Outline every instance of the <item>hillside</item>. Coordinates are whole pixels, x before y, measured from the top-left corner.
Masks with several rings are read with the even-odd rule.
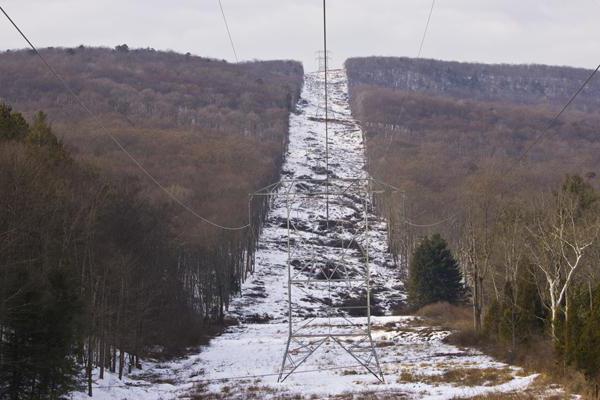
[[[134,369],[150,351],[168,355],[205,340],[224,326],[225,310],[252,267],[257,237],[269,204],[256,200],[249,211],[248,194],[278,179],[288,141],[289,119],[304,82],[301,64],[288,61],[259,62],[235,64],[192,56],[151,50],[130,50],[124,45],[113,50],[104,48],[46,49],[41,52],[96,116],[90,119],[35,55],[25,50],[0,53],[0,177],[2,241],[0,248],[0,330],[3,334],[0,349],[0,371],[12,380],[1,379],[0,392],[17,393],[25,386],[63,393],[73,387],[74,369],[85,368],[89,386],[94,367],[122,374],[125,368]],[[237,231],[217,229],[175,203],[119,149],[107,133],[112,134],[166,190],[198,215],[226,226],[252,225]],[[32,332],[36,335],[27,344],[21,341]],[[60,370],[46,367],[61,362]],[[64,316],[44,319],[40,314]]]
[[[122,46],[117,50],[101,48],[47,49],[41,52],[51,65],[64,77],[82,100],[125,145],[160,181],[210,218],[219,220],[224,224],[239,224],[247,219],[245,202],[248,193],[271,182],[277,177],[286,142],[288,116],[299,94],[302,82],[302,66],[298,63],[283,61],[249,63],[238,65],[182,54],[159,52],[150,49],[129,50]],[[43,64],[29,51],[0,53],[0,100],[9,104],[27,116],[41,110],[45,111],[58,136],[82,156],[119,173],[139,174],[138,170],[73,100],[58,81],[48,73]],[[228,210],[224,213],[213,201],[225,197]],[[153,187],[147,186],[156,196],[160,196]]]
[[[600,280],[597,267],[600,220],[598,173],[600,169],[600,120],[597,110],[600,99],[600,84],[597,74],[563,114],[557,114],[593,71],[560,67],[471,64],[401,58],[349,59],[346,64],[351,88],[351,106],[365,133],[369,173],[405,190],[406,202],[395,202],[390,208],[397,221],[393,242],[409,260],[409,276],[416,276],[411,254],[426,236],[439,232],[446,238],[458,260],[470,293],[471,319],[459,329],[457,339],[461,344],[480,346],[496,357],[538,370],[579,393],[598,393],[597,329],[598,317],[595,306]]]
[[[564,105],[592,71],[578,68],[542,65],[522,65],[467,63],[398,57],[366,57],[348,59],[345,64],[349,72],[350,90],[362,85],[376,86],[440,96],[471,100],[505,102],[526,105],[541,105],[550,108]],[[600,104],[600,83],[587,87],[573,105],[574,109],[596,113]]]
[[[515,252],[527,248],[539,261],[548,254],[538,236],[525,234],[545,227],[544,213],[572,211],[576,241],[596,232],[598,195],[590,185],[600,162],[593,97],[551,127],[551,138],[528,153],[527,163],[515,164],[523,150],[549,124],[560,101],[577,82],[558,80],[556,69],[550,68],[553,87],[541,101],[528,93],[533,81],[520,68],[503,66],[503,85],[488,76],[472,85],[472,66],[446,68],[443,63],[400,90],[396,70],[354,68],[329,72],[329,124],[322,118],[324,73],[304,74],[299,63],[284,61],[235,64],[172,53],[129,49],[123,45],[110,49],[45,49],[43,54],[98,117],[90,119],[29,51],[0,54],[0,192],[1,208],[0,285],[0,391],[15,394],[33,387],[44,398],[68,393],[75,398],[155,398],[198,397],[259,398],[266,393],[284,398],[379,395],[442,398],[516,394],[540,398],[564,394],[559,386],[546,387],[538,378],[539,365],[522,369],[513,365],[519,361],[499,353],[491,357],[473,348],[486,338],[498,337],[497,349],[512,331],[512,356],[520,329],[519,346],[533,342],[550,358],[553,350],[569,352],[569,362],[591,377],[598,371],[586,337],[597,322],[592,311],[598,295],[580,284],[573,299],[582,313],[575,324],[564,323],[565,333],[556,346],[548,340],[547,326],[563,328],[563,321],[541,308],[552,308],[542,274]],[[427,233],[443,231],[458,259],[456,281],[470,292],[474,319],[464,304],[434,304],[419,317],[392,315],[413,305],[411,252]],[[252,225],[240,230],[219,230],[170,201],[114,144],[104,130],[105,126],[175,198],[217,223],[230,226]],[[370,197],[363,192],[373,177],[400,187],[408,195]],[[581,195],[575,203],[557,203],[556,188],[566,172],[586,173],[587,181],[573,177],[559,192]],[[272,193],[248,204],[248,193],[279,180],[280,175],[290,179],[265,188]],[[539,208],[521,206],[543,190],[554,190]],[[331,182],[325,183],[324,146],[327,125]],[[288,294],[288,261],[298,286]],[[599,282],[586,253],[585,270],[593,282]],[[304,331],[285,344],[286,332],[294,326]],[[321,198],[324,185],[332,194],[325,206]],[[279,373],[299,372],[277,384]],[[348,357],[343,350],[350,347],[360,356]],[[442,218],[442,224],[415,224]],[[455,321],[436,322],[436,314]],[[375,385],[372,374],[387,381]],[[467,334],[449,332],[467,327]],[[373,289],[367,298],[364,284]]]
[[[445,343],[450,331],[424,326],[424,321],[416,317],[390,315],[395,305],[405,299],[404,276],[387,250],[387,223],[372,213],[370,201],[361,197],[364,184],[332,179],[330,205],[332,229],[323,228],[326,215],[322,194],[324,171],[323,164],[325,127],[322,103],[323,73],[307,74],[297,112],[290,118],[290,142],[282,172],[288,180],[273,188],[272,206],[263,229],[256,254],[256,271],[242,286],[242,295],[232,302],[228,313],[239,321],[209,343],[184,357],[162,362],[146,362],[142,371],[135,371],[117,385],[113,376],[96,381],[98,398],[158,399],[191,398],[263,399],[362,398],[452,399],[504,394],[509,397],[520,391],[539,399],[560,392],[560,388],[550,390],[535,383],[537,375],[495,360],[474,350]],[[327,80],[331,86],[329,108],[336,117],[329,125],[329,149],[331,175],[340,178],[366,178],[363,135],[350,112],[344,71],[331,71]],[[356,276],[368,266],[371,270],[372,300],[372,333],[366,336],[365,304],[359,301],[363,284],[336,278]],[[293,310],[288,310],[288,256],[296,279],[310,279],[292,287]],[[278,382],[282,357],[288,353],[284,376],[293,368],[299,368],[283,382]],[[286,348],[290,314],[296,335]],[[386,382],[380,382],[370,373],[380,366]],[[76,393],[74,399],[86,399],[84,393]],[[372,228],[362,234],[366,220]],[[289,233],[286,228],[288,215],[292,227]],[[351,347],[354,358],[343,350]],[[375,348],[370,348],[371,334]]]
[[[376,177],[408,190],[409,208],[417,223],[426,225],[463,211],[475,194],[485,191],[511,197],[520,193],[552,188],[567,174],[579,174],[594,178],[600,169],[597,103],[600,99],[600,83],[592,83],[573,104],[572,108],[547,130],[559,107],[564,104],[591,72],[580,69],[544,66],[487,65],[400,58],[382,58],[374,57],[347,60],[353,114],[359,119],[367,137],[367,152],[370,172]],[[454,223],[436,227],[458,240],[460,227]],[[541,132],[546,132],[545,138],[529,151],[525,160],[517,164],[518,159]]]

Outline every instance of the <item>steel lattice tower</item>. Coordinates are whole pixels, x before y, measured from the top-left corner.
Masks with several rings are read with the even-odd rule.
[[[371,331],[371,285],[369,251],[370,216],[373,208],[372,201],[375,196],[384,196],[395,192],[393,188],[370,179],[329,179],[329,192],[324,190],[327,181],[320,179],[284,180],[256,194],[274,197],[285,203],[286,214],[285,225],[287,231],[288,309],[288,339],[280,370],[279,381],[283,381],[325,344],[330,344],[344,351],[380,381],[384,381]],[[314,307],[306,308],[299,304],[303,298],[312,298],[320,300]],[[329,195],[330,211],[330,221],[325,221],[325,197]],[[352,210],[352,215],[348,216],[348,210]]]

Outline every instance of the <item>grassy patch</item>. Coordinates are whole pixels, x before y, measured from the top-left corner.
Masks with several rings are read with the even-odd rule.
[[[508,344],[475,332],[473,327],[472,310],[466,306],[456,306],[445,303],[436,303],[422,308],[416,313],[425,321],[435,326],[442,326],[454,332],[443,341],[456,346],[476,348],[484,353],[509,364],[521,366],[524,370],[518,375],[540,373],[540,377],[534,383],[532,389],[537,393],[529,397],[529,390],[524,393],[512,394],[498,394],[505,397],[492,397],[488,395],[479,398],[517,399],[542,398],[568,398],[571,393],[582,394],[584,399],[597,399],[588,393],[593,392],[591,384],[587,382],[582,374],[557,362],[554,347],[548,337],[539,337],[513,348]],[[567,394],[556,397],[545,397],[539,393],[553,386],[563,388]]]
[[[341,374],[341,375],[345,376],[352,375],[357,375],[359,374],[358,371],[354,370],[343,370]]]
[[[498,368],[459,368],[455,367],[439,375],[428,375],[416,374],[411,371],[406,370],[402,371],[399,377],[400,381],[414,383],[419,382],[436,385],[439,384],[450,384],[458,386],[465,386],[469,387],[476,386],[496,386],[507,382],[513,379],[512,371],[508,368],[496,369]]]
[[[540,398],[534,394],[524,393],[491,393],[487,394],[473,397],[454,397],[455,400],[465,399],[476,400],[535,400]]]
[[[440,325],[445,328],[453,330],[464,331],[472,330],[473,324],[471,309],[465,306],[458,306],[443,302],[425,306],[417,311],[416,315],[432,321]]]

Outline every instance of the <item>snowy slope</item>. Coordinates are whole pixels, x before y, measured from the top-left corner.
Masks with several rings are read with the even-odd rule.
[[[380,313],[389,311],[390,304],[405,297],[400,272],[387,252],[387,236],[385,223],[376,217],[371,210],[370,198],[364,205],[364,181],[354,184],[345,179],[368,178],[364,165],[365,161],[362,132],[351,114],[347,96],[347,84],[345,71],[329,72],[329,158],[330,180],[329,217],[339,229],[322,230],[326,215],[324,196],[310,199],[293,197],[289,208],[294,226],[292,237],[297,243],[293,248],[293,259],[300,269],[308,263],[313,264],[304,270],[303,278],[318,277],[325,263],[336,259],[340,274],[360,275],[365,270],[364,249],[368,246],[374,300]],[[291,116],[290,123],[289,148],[281,175],[287,182],[278,187],[271,211],[262,235],[256,257],[256,272],[243,286],[242,295],[231,304],[231,314],[243,320],[249,316],[253,320],[259,317],[279,322],[287,317],[287,218],[289,194],[325,193],[324,179],[326,178],[323,73],[306,75],[304,88],[297,113]],[[324,298],[319,288],[292,292],[294,303],[298,304],[298,314],[311,315],[330,304],[340,304],[346,292],[343,283],[338,283],[339,290],[333,290],[333,298]],[[368,241],[364,236],[364,219],[366,212],[369,224]],[[351,291],[354,298],[359,296],[360,286]]]
[[[377,316],[373,318],[373,333],[386,382],[380,383],[347,354],[330,344],[325,345],[283,383],[276,383],[287,339],[287,236],[285,196],[274,197],[273,207],[261,238],[256,260],[256,271],[244,284],[241,295],[230,304],[229,314],[242,322],[186,357],[166,363],[146,362],[143,371],[136,371],[121,383],[109,374],[107,379],[95,383],[95,399],[133,399],[218,398],[247,399],[282,398],[323,398],[354,395],[356,399],[372,393],[378,398],[441,399],[463,398],[488,393],[532,390],[539,399],[554,393],[559,389],[530,389],[537,375],[526,375],[521,370],[496,361],[476,351],[460,348],[442,343],[448,332],[425,327],[414,317]],[[289,149],[282,173],[286,179],[324,178],[324,131],[322,99],[322,74],[307,74],[298,113],[292,116]],[[302,228],[297,232],[306,251],[294,254],[301,266],[310,258],[317,264],[326,257],[342,257],[352,274],[365,267],[362,253],[355,248],[341,248],[335,244],[359,224],[352,214],[361,201],[351,196],[341,196],[332,200],[330,212],[332,219],[352,221],[344,229],[323,235],[318,229],[325,215],[322,201],[292,204],[292,217]],[[344,71],[331,71],[331,93],[330,172],[338,178],[366,177],[361,130],[351,116],[347,98],[347,83]],[[373,285],[380,310],[388,314],[392,298],[404,298],[401,275],[386,252],[386,225],[369,211],[368,218],[372,226],[369,243]],[[324,299],[308,288],[294,293],[294,300],[307,315],[316,315],[342,299],[336,298]],[[321,190],[314,187],[304,187],[296,182],[282,186],[277,190]],[[313,276],[319,272],[310,268],[300,271],[303,276]],[[317,327],[330,319],[317,317],[312,323]],[[467,384],[467,378],[479,372],[484,376]],[[75,393],[73,399],[86,399],[84,393]]]

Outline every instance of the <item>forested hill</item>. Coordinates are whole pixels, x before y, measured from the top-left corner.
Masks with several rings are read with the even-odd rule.
[[[589,76],[591,71],[577,68],[537,65],[491,65],[404,58],[369,57],[349,59],[345,62],[349,81],[352,112],[361,123],[367,139],[368,171],[377,178],[403,188],[409,192],[408,208],[418,226],[446,220],[450,215],[467,215],[475,200],[486,196],[519,199],[531,199],[538,193],[556,188],[568,173],[584,176],[595,186],[600,172],[600,117],[600,82],[597,75],[556,122],[553,118]],[[432,230],[441,231],[455,244],[461,240],[462,220],[452,220],[448,223],[433,225]],[[415,238],[422,234],[422,229],[415,229]]]
[[[287,139],[288,117],[300,93],[303,71],[300,63],[289,61],[273,61],[232,64],[223,61],[149,49],[130,49],[124,44],[113,49],[84,47],[43,49],[41,53],[107,128],[166,186],[184,201],[201,210],[210,218],[231,226],[247,220],[247,193],[272,182],[278,175]],[[51,75],[35,54],[29,51],[8,51],[0,55],[0,99],[28,117],[41,110],[47,114],[57,136],[79,155],[119,175],[140,175],[138,168],[123,154],[94,120],[87,115],[57,79]],[[152,197],[163,198],[163,194],[152,185],[144,185]],[[215,199],[225,200],[226,205],[215,203]],[[187,224],[190,218],[185,218],[180,222]],[[198,228],[194,226],[193,231],[198,235]]]
[[[95,115],[90,117],[33,53],[24,50],[0,53],[0,336],[0,393],[16,399],[19,393],[31,393],[34,398],[61,398],[80,382],[85,369],[90,392],[92,371],[125,371],[137,366],[150,349],[178,350],[198,342],[222,325],[226,308],[252,266],[258,233],[268,207],[263,198],[248,205],[250,193],[279,179],[280,169],[287,148],[289,118],[302,88],[303,72],[300,62],[280,61],[234,64],[187,55],[150,50],[130,50],[124,44],[112,50],[104,48],[45,49],[40,52]],[[113,135],[172,197],[180,201],[178,205],[115,144],[109,134]],[[199,215],[223,226],[247,228],[228,231],[207,223]]]
[[[346,67],[350,71],[349,78],[350,88],[361,85],[373,85],[403,90],[465,99],[508,102],[520,104],[548,104],[554,106],[561,106],[566,103],[580,85],[589,75],[591,71],[579,68],[541,65],[521,65],[466,63],[399,57],[365,57],[346,60]],[[600,105],[600,84],[588,86],[580,95],[572,107],[582,111],[597,112]]]
[[[252,113],[263,115],[278,109],[291,110],[299,93],[302,76],[302,67],[300,63],[289,61],[270,61],[233,64],[218,60],[149,49],[129,49],[123,44],[115,49],[82,47],[42,49],[41,53],[95,113],[109,114],[136,125],[171,128],[184,126],[224,130],[219,118],[234,118],[238,129],[251,129],[258,119],[243,121],[243,116]],[[32,51],[8,51],[0,54],[0,99],[23,111],[44,109],[55,120],[74,121],[84,116],[83,110],[74,105],[61,83],[51,75]]]
[[[591,393],[598,393],[600,370],[598,343],[600,276],[598,268],[600,217],[599,175],[600,171],[600,80],[597,74],[558,118],[557,113],[589,77],[591,71],[566,67],[472,64],[401,58],[374,58],[348,59],[346,66],[351,86],[351,109],[365,131],[369,173],[376,178],[402,188],[405,201],[393,204],[389,211],[398,215],[399,227],[392,233],[394,245],[409,255],[428,234],[441,233],[448,240],[461,266],[471,298],[474,328],[460,328],[464,335],[475,338],[471,343],[489,349],[498,349],[498,354],[529,366],[536,365],[549,374],[571,382],[576,375],[585,375]],[[410,264],[409,279],[419,279],[417,252]],[[558,364],[561,370],[551,371]]]

